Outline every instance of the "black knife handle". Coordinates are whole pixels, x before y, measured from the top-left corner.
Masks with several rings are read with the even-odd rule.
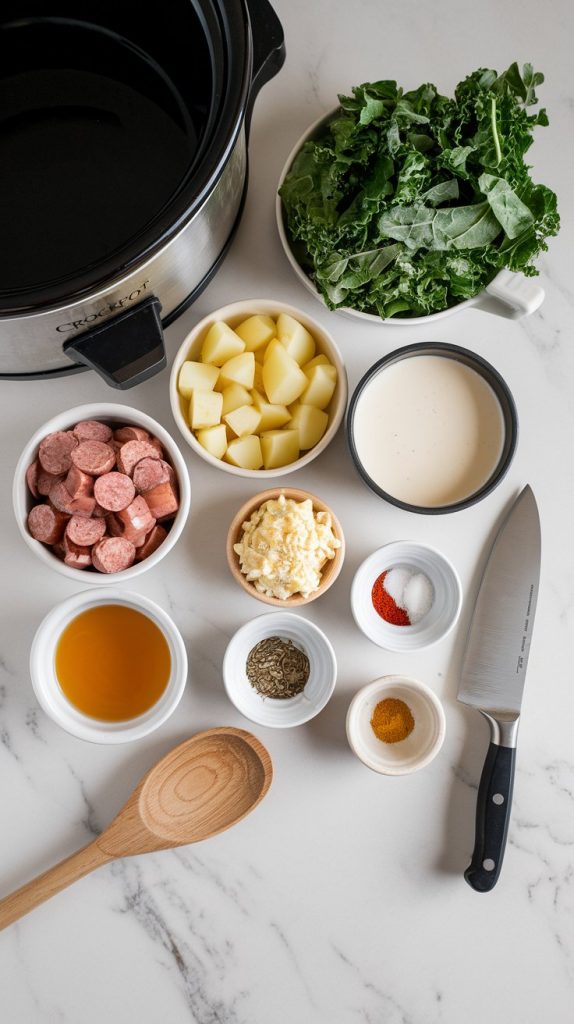
[[[500,746],[491,742],[482,772],[477,799],[475,845],[470,865],[465,872],[464,878],[474,890],[480,892],[490,891],[495,885],[499,876],[504,855],[510,814],[514,780],[515,748]]]

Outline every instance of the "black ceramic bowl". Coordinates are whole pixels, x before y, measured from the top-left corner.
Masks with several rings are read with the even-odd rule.
[[[488,495],[503,479],[511,463],[516,449],[518,437],[518,418],[515,403],[508,386],[495,368],[479,355],[459,346],[436,342],[425,342],[411,345],[398,349],[376,362],[361,379],[352,396],[347,413],[346,428],[347,439],[353,462],[367,486],[379,496],[394,505],[407,511],[431,515],[450,513],[470,507]],[[421,355],[437,355],[457,360],[476,372],[490,385],[500,404],[504,422],[504,440],[501,454],[495,469],[483,485],[471,495],[454,503],[435,506],[422,506],[406,503],[382,489],[368,473],[362,463],[354,440],[354,419],[359,401],[365,389],[379,372],[396,362]]]

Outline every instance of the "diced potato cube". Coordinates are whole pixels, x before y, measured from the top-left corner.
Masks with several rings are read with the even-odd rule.
[[[262,365],[256,361],[254,368],[254,375],[253,388],[261,393],[265,392],[264,391],[263,379],[262,372]]]
[[[228,414],[241,406],[253,404],[253,399],[249,391],[240,384],[233,383],[229,385],[222,390],[223,401],[222,410],[222,418]]]
[[[261,418],[259,412],[255,409],[253,405],[243,405],[224,416],[225,423],[230,427],[234,434],[240,437],[256,433],[259,427]]]
[[[321,364],[322,368],[322,374],[327,376],[336,383],[337,379],[337,371],[335,366],[328,362],[314,365],[312,361],[307,367],[303,369],[307,376],[310,378],[316,366]]]
[[[315,446],[324,434],[327,428],[329,418],[327,413],[312,405],[298,404],[289,423],[289,429],[297,429],[299,434],[299,445],[302,450],[307,450]]]
[[[288,409],[285,405],[269,403],[263,395],[256,391],[252,392],[254,406],[259,413],[261,418],[258,428],[260,432],[279,428],[285,425],[289,420],[291,415]]]
[[[226,451],[228,443],[226,425],[221,423],[210,427],[198,430],[196,436],[199,443],[212,455],[216,458],[222,459]]]
[[[213,390],[215,384],[217,380],[219,372],[216,366],[194,361],[185,361],[181,367],[178,380],[178,392],[185,398],[190,398],[192,390]]]
[[[274,469],[291,463],[299,459],[299,434],[297,429],[268,430],[261,434],[261,447],[265,469]]]
[[[264,350],[263,363],[264,364],[272,353],[276,349],[280,346],[284,348],[278,338],[273,338]]]
[[[209,330],[202,345],[201,356],[202,362],[220,366],[232,358],[245,351],[245,343],[224,321],[216,321]]]
[[[314,358],[316,345],[313,337],[301,323],[287,314],[281,313],[277,320],[277,337],[300,366]]]
[[[213,426],[220,423],[223,399],[221,394],[213,391],[199,391],[193,390],[190,401],[189,416],[189,420],[192,430],[196,430]]]
[[[222,365],[220,372],[220,380],[224,387],[233,383],[237,383],[249,390],[253,388],[255,360],[252,352],[245,352],[230,359]]]
[[[258,314],[250,317],[243,321],[235,330],[238,335],[245,343],[246,351],[255,351],[267,345],[270,340],[276,336],[276,328],[275,323],[271,317]]]
[[[317,365],[307,374],[308,386],[301,395],[301,405],[313,405],[319,409],[324,409],[330,402],[334,392],[336,384],[336,371],[334,380],[331,371],[336,368],[324,365]]]
[[[281,343],[277,343],[266,359],[263,366],[263,381],[265,392],[270,403],[288,405],[299,397],[307,387],[309,382],[306,376]]]
[[[261,469],[263,465],[263,460],[260,440],[258,436],[254,435],[249,435],[234,440],[229,443],[225,456],[225,460],[231,464],[244,469],[255,470]]]
[[[306,374],[316,365],[331,365],[327,356],[321,353],[307,363],[301,367]]]

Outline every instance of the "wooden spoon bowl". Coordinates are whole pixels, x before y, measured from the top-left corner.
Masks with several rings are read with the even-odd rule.
[[[229,727],[209,730],[195,735],[172,750],[145,775],[121,810],[101,836],[0,902],[0,929],[4,928],[85,874],[116,858],[161,850],[200,841],[222,832],[242,819],[263,799],[272,781],[272,765],[268,752],[256,737],[243,730]]]
[[[245,591],[260,601],[273,606],[289,609],[309,603],[323,595],[336,580],[342,568],[345,552],[345,541],[341,525],[331,508],[314,494],[300,489],[281,487],[260,492],[246,502],[238,511],[229,528],[226,547],[227,560],[232,575]],[[278,499],[281,494],[298,502],[310,499],[315,512],[328,512],[331,517],[332,530],[335,536],[341,543],[333,559],[328,560],[321,571],[321,581],[318,589],[307,596],[296,594],[284,599],[268,596],[258,591],[252,582],[247,580],[246,575],[241,571],[239,557],[234,550],[234,545],[240,541],[242,536],[242,525],[265,501]]]

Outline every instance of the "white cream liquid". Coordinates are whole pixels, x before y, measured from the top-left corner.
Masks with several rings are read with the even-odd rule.
[[[353,435],[360,462],[373,481],[391,496],[406,503],[428,508],[449,505],[470,497],[486,483],[498,464],[504,444],[504,421],[501,406],[492,388],[477,372],[455,359],[436,355],[406,357],[380,371],[364,389],[355,409]]]

